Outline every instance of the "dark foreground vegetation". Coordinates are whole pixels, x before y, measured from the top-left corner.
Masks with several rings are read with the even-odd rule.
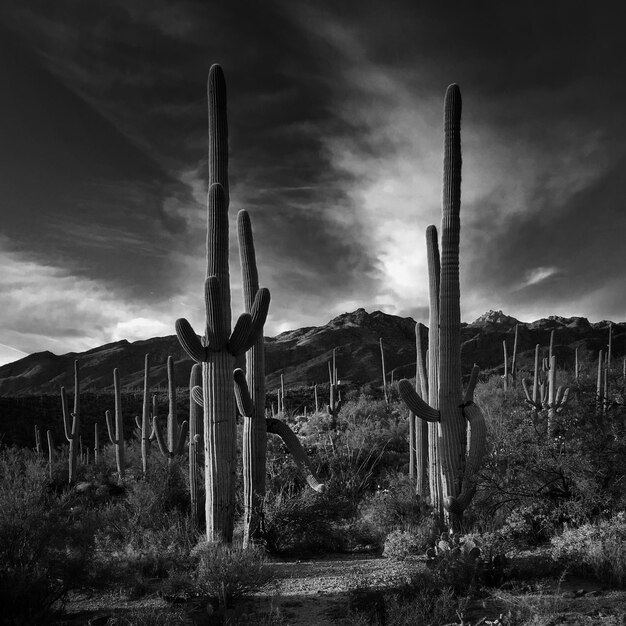
[[[389,402],[359,390],[347,394],[335,423],[328,414],[289,415],[289,394],[286,419],[299,436],[327,487],[323,494],[310,490],[277,438],[269,438],[263,543],[249,548],[207,544],[202,537],[203,519],[192,521],[186,454],[169,463],[153,445],[148,474],[144,477],[137,433],[127,441],[127,472],[121,483],[117,475],[113,446],[105,446],[97,463],[83,455],[73,487],[68,487],[67,448],[57,449],[50,467],[46,453],[27,448],[0,447],[0,602],[3,624],[44,624],[62,620],[64,606],[78,589],[137,598],[157,594],[173,602],[169,611],[144,610],[135,615],[109,616],[109,624],[223,623],[241,598],[271,582],[266,559],[366,550],[409,563],[412,574],[401,588],[368,591],[367,581],[357,581],[351,594],[349,621],[354,623],[423,624],[462,623],[463,613],[476,598],[497,598],[502,608],[501,624],[540,624],[536,617],[550,610],[539,603],[520,602],[516,589],[536,589],[545,578],[579,574],[614,588],[626,588],[626,436],[623,377],[614,375],[608,389],[608,402],[598,406],[595,380],[582,374],[576,382],[560,371],[561,381],[571,387],[568,401],[547,432],[545,411],[532,412],[518,383],[504,392],[500,376],[480,382],[475,401],[482,407],[488,426],[488,454],[480,472],[477,493],[460,529],[453,534],[437,522],[427,503],[415,497],[415,480],[408,475],[407,413],[392,388]],[[200,597],[212,612],[191,616],[182,601]],[[284,623],[278,613],[256,616],[257,623]]]

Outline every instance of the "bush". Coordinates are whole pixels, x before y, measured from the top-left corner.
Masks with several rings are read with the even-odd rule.
[[[429,518],[430,510],[419,498],[415,493],[415,481],[405,474],[397,473],[391,473],[383,482],[375,493],[366,495],[358,509],[359,518],[355,529],[371,541],[381,546],[391,531],[400,529],[410,531],[414,534],[425,533],[429,536],[425,541],[424,549],[434,541],[441,529],[434,528],[434,519]],[[433,526],[432,532],[426,532],[426,526]]]
[[[559,536],[555,537],[551,540],[552,550],[552,557],[558,562],[580,573],[593,572],[600,580],[609,584],[623,587],[626,586],[626,515],[622,512],[610,519],[591,524],[585,524],[575,529],[567,529]]]
[[[57,605],[71,589],[82,586],[88,579],[95,519],[80,503],[75,493],[67,490],[58,495],[48,489],[47,467],[29,451],[0,447],[0,605],[3,617],[9,623],[46,623]]]
[[[477,515],[501,524],[508,522],[511,532],[532,543],[547,539],[565,523],[579,525],[599,516],[622,510],[624,503],[623,481],[626,476],[626,431],[618,425],[624,420],[617,409],[604,415],[596,410],[595,385],[582,379],[570,393],[570,399],[564,410],[555,416],[552,434],[547,433],[547,411],[531,414],[518,387],[505,394],[496,392],[497,377],[476,386],[477,403],[483,408],[488,430],[488,451],[478,477],[477,493],[472,506]]]
[[[192,550],[191,555],[197,562],[195,573],[195,580],[199,593],[205,594],[216,600],[220,607],[229,607],[243,596],[256,590],[270,581],[270,575],[262,549],[251,546],[244,550],[241,545],[230,545],[201,542]]]
[[[342,530],[342,522],[350,511],[350,506],[342,499],[341,494],[330,491],[319,494],[310,490],[305,490],[293,496],[283,490],[275,495],[269,494],[266,498],[264,508],[263,535],[268,551],[277,554],[304,554],[340,551],[346,547],[346,537]]]
[[[402,530],[393,530],[385,539],[383,557],[399,560],[403,560],[410,556],[416,556],[424,551],[424,543],[423,538],[417,536],[410,531]]]
[[[412,626],[416,624],[427,626],[438,626],[455,621],[464,611],[468,603],[466,598],[457,596],[452,588],[445,586],[439,578],[420,564],[413,572],[409,581],[399,588],[391,590],[370,590],[366,585],[353,589],[348,596],[351,613],[350,623],[354,626],[377,624],[391,624],[399,626]]]

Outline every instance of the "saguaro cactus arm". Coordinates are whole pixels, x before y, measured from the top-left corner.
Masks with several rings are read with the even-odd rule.
[[[117,445],[119,442],[115,435],[115,427],[113,423],[112,415],[110,410],[105,410],[105,420],[107,427],[107,431],[110,442],[114,445]]]
[[[240,368],[236,368],[233,374],[233,377],[235,385],[235,396],[239,413],[244,417],[250,418],[254,416],[254,404],[251,397],[246,379],[245,374]]]
[[[310,487],[321,494],[325,489],[325,485],[319,481],[315,474],[313,465],[297,437],[286,423],[276,418],[266,418],[267,433],[279,436],[291,454],[296,464],[305,477]]]
[[[478,365],[474,364],[471,372],[470,377],[466,391],[463,400],[463,404],[465,405],[473,403],[473,398],[476,385],[478,381],[478,377],[480,372],[480,369]]]
[[[406,379],[401,379],[398,384],[399,393],[406,406],[419,418],[429,422],[436,422],[440,421],[440,415],[439,411],[433,408],[418,395],[413,385]]]
[[[169,444],[163,435],[158,416],[153,417],[153,429],[157,443],[162,454],[166,458],[171,459],[180,454],[181,454],[185,446],[188,429],[188,423],[186,420],[181,424],[179,432],[174,448],[170,449]]]
[[[264,326],[269,309],[270,299],[269,289],[261,288],[257,291],[250,313],[242,312],[229,338],[224,328],[224,322],[218,307],[221,301],[221,291],[218,279],[214,275],[206,279],[205,286],[207,318],[207,334],[204,346],[188,321],[182,317],[175,321],[176,333],[182,347],[192,360],[199,363],[206,361],[208,350],[218,352],[226,348],[227,352],[234,356],[238,356],[249,349],[256,341]]]

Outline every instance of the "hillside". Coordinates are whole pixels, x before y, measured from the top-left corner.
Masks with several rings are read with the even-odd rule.
[[[268,390],[277,387],[282,373],[287,387],[306,386],[327,381],[328,365],[333,348],[337,348],[337,364],[340,380],[355,384],[378,383],[381,376],[379,338],[383,338],[388,376],[394,370],[394,379],[414,376],[415,360],[414,320],[378,312],[368,313],[363,308],[340,315],[323,326],[297,329],[266,339],[266,365]],[[177,385],[187,387],[192,363],[182,351],[174,335],[129,343],[125,340],[104,345],[85,352],[56,355],[49,352],[35,353],[17,361],[0,367],[0,396],[27,396],[58,393],[60,386],[73,386],[73,360],[80,360],[82,388],[93,392],[110,389],[112,385],[112,370],[118,367],[125,390],[141,389],[143,382],[144,355],[149,352],[152,363],[151,378],[153,387],[164,387],[166,383],[165,363],[168,355],[175,356]],[[473,322],[462,326],[462,357],[464,374],[468,372],[473,363],[478,363],[484,371],[502,367],[502,341],[506,339],[511,351],[515,325],[519,324],[518,364],[523,367],[529,365],[537,343],[547,347],[551,331],[555,329],[555,350],[561,366],[571,366],[575,348],[579,346],[581,357],[589,353],[593,357],[607,344],[609,321],[591,323],[580,317],[565,318],[553,316],[530,323],[523,323],[498,311],[489,311]],[[623,356],[626,340],[626,323],[613,324],[613,353],[615,357]]]

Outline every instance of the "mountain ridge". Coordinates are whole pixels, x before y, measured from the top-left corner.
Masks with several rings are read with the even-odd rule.
[[[324,326],[311,326],[285,331],[274,337],[266,337],[266,368],[268,390],[277,387],[283,374],[286,386],[302,386],[326,382],[328,378],[328,362],[335,347],[340,379],[356,384],[375,383],[382,381],[379,340],[383,340],[387,373],[395,372],[395,377],[413,377],[415,368],[415,320],[378,311],[368,313],[363,307],[334,317]],[[56,355],[48,351],[32,354],[0,367],[0,396],[19,396],[57,393],[62,385],[71,387],[73,383],[73,361],[78,358],[81,368],[81,387],[86,390],[98,391],[112,388],[112,368],[119,368],[123,386],[127,391],[143,387],[144,355],[149,352],[151,359],[151,384],[156,387],[166,386],[166,356],[173,355],[176,365],[176,385],[187,387],[192,363],[180,347],[175,335],[129,342],[125,339],[85,351]],[[614,323],[607,320],[592,323],[583,317],[550,316],[533,322],[522,322],[499,311],[489,310],[472,322],[462,324],[461,333],[463,371],[467,373],[475,361],[485,370],[502,367],[502,341],[507,340],[510,355],[515,326],[518,325],[518,360],[523,365],[526,352],[533,351],[536,343],[548,345],[550,332],[554,329],[556,350],[560,365],[571,364],[576,346],[593,355],[607,344],[609,324],[613,325],[614,356],[622,356],[626,347],[626,323]]]

